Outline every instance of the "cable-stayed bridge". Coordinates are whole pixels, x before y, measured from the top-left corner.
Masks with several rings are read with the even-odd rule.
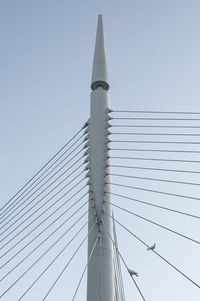
[[[148,294],[142,279],[145,272],[151,275],[148,270],[148,262],[156,259],[162,267],[158,272],[154,290],[158,290],[159,282],[167,281],[167,273],[173,273],[173,281],[178,290],[184,290],[184,286],[189,285],[194,293],[194,300],[198,300],[200,284],[198,277],[199,231],[199,190],[200,182],[199,178],[200,148],[199,133],[200,125],[199,113],[195,112],[116,110],[110,108],[108,91],[109,87],[105,51],[102,17],[99,16],[92,76],[91,110],[90,117],[74,135],[0,210],[1,223],[0,227],[1,253],[1,288],[0,299],[5,300],[30,300],[31,296],[36,300],[91,300],[111,301],[126,300],[126,285],[123,280],[125,272],[129,277],[135,300],[154,300]],[[177,262],[189,244],[197,251],[188,254],[188,258],[184,258],[185,264],[180,266]],[[143,252],[147,261],[140,272],[138,252]],[[67,280],[65,290],[61,293],[56,290],[64,276]],[[190,273],[190,264],[192,256],[196,264],[197,274]],[[125,247],[120,245],[120,235],[127,235],[127,243]],[[164,253],[160,251],[160,242],[163,238],[167,247]],[[128,250],[132,255],[131,261],[126,259]],[[162,300],[163,296],[158,291],[157,300]],[[85,296],[80,290],[85,286]],[[72,285],[74,293],[68,293]],[[166,288],[170,290],[170,286],[166,282]],[[173,249],[180,244],[178,251]]]

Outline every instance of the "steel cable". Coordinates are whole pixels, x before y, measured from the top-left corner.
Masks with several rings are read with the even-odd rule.
[[[159,111],[143,110],[110,110],[110,113],[116,113],[114,112],[125,113],[145,113],[150,114],[148,113],[153,114],[182,114],[186,115],[190,114],[199,115],[200,113],[200,112],[188,112],[184,111],[186,112],[180,111]]]
[[[172,212],[186,216],[191,217],[196,219],[200,219],[200,216],[195,215],[191,214],[181,211],[166,207],[162,206],[147,202],[133,198],[129,197],[119,194],[111,192],[106,192],[112,195],[116,196],[130,200],[132,200],[136,202],[151,206],[161,209],[162,209]]]
[[[200,183],[189,182],[179,181],[165,179],[153,178],[144,177],[128,175],[123,175],[112,173],[106,175],[110,175],[118,177],[131,178],[142,180],[144,180],[157,181],[167,183],[179,184],[188,185],[200,186]]]
[[[145,170],[150,170],[161,171],[172,172],[189,173],[200,174],[200,171],[185,170],[173,169],[156,168],[150,167],[133,166],[129,166],[119,165],[109,164],[108,166],[120,168],[136,169]]]
[[[169,162],[173,162],[190,163],[200,163],[200,160],[190,160],[174,159],[170,159],[156,158],[152,158],[136,157],[131,157],[115,156],[111,156],[109,157],[115,159],[120,159],[135,160],[139,160],[146,161],[144,160],[150,161]]]
[[[60,197],[57,201],[52,204],[46,209],[38,216],[33,220],[24,228],[2,246],[0,249],[2,249],[6,246],[11,242],[20,234],[32,224],[44,214],[55,205],[65,196],[81,183],[85,178],[83,178],[78,182],[70,189]],[[62,204],[59,208],[58,206],[58,210],[81,191],[86,185],[79,190]],[[34,214],[38,211],[50,201],[52,199],[48,199],[45,203],[36,210],[35,209]],[[13,246],[15,246],[27,237],[30,233],[30,232],[26,234],[27,235],[23,237]],[[43,222],[42,220],[35,228],[33,228],[31,233],[40,226]],[[46,217],[45,220],[45,221],[54,214],[57,210],[57,208],[52,214]],[[9,235],[13,233],[15,231],[11,231],[6,237],[7,239],[8,235]],[[0,258],[2,258],[2,257],[7,254],[4,253]],[[33,215],[33,213],[27,218],[27,219]],[[8,251],[9,251],[13,248],[11,247]],[[17,228],[18,227],[14,228],[17,229]],[[3,241],[5,238],[2,240]]]
[[[200,142],[196,142],[192,141],[193,142],[187,141],[189,142],[183,141],[148,141],[132,140],[112,140],[109,142],[116,143],[134,143],[151,144],[176,144],[193,145],[199,145],[200,143]]]
[[[189,114],[200,115],[200,112],[195,112],[173,111],[159,111],[143,110],[145,111],[141,110],[122,110],[124,111],[120,110],[110,110],[110,113],[137,113],[141,114],[139,113],[150,114],[180,114],[187,115]]]
[[[114,241],[105,224],[103,218],[102,221],[104,227],[106,231],[106,232],[113,243],[115,247],[117,252],[122,260],[122,261],[124,264],[126,268],[128,273],[129,273],[129,270],[127,265],[124,259]],[[144,301],[147,300],[144,297],[144,296],[141,291],[134,278],[131,275],[131,278],[133,281],[139,293]],[[111,216],[110,214],[109,216]],[[114,220],[114,217],[113,218]]]
[[[87,192],[68,208],[54,220],[40,232],[20,249],[0,267],[1,268],[3,268],[5,266],[18,255],[27,247],[39,237],[54,224],[62,217],[72,208],[81,200],[82,200],[85,195],[87,195],[88,192]],[[12,247],[3,254],[0,258],[2,258],[6,255],[12,250],[27,237],[32,233],[42,224],[49,218],[49,216],[38,225],[30,231],[27,235],[23,237]],[[72,218],[77,211],[75,211],[69,218],[68,220]],[[68,201],[73,198],[71,198],[66,201]],[[81,207],[82,208],[87,202]],[[59,226],[57,229],[58,229],[61,227]]]
[[[18,202],[15,202],[11,208],[6,208],[9,209],[5,212],[2,212],[2,214],[1,219],[7,215],[10,211],[22,201],[25,197],[26,196],[44,180],[54,169],[48,173],[48,174],[44,176],[46,177],[43,177],[43,179],[39,181],[40,182],[36,184],[31,190],[31,191],[28,191],[27,194],[23,195],[33,184],[38,181],[40,177],[41,178],[43,174],[45,174],[47,170],[43,173],[42,172],[41,176],[28,187],[16,200]],[[74,152],[77,148],[83,144],[83,142],[82,142],[71,152],[69,152],[71,153],[60,162],[62,162],[64,160]],[[36,193],[39,189],[36,190],[36,191],[29,196],[26,200],[27,200]],[[54,163],[50,166],[49,165],[48,171],[54,164]],[[16,208],[18,209],[21,205],[20,205]],[[0,221],[1,224],[4,221]],[[57,161],[56,159],[56,163],[59,159],[59,157]],[[44,186],[43,184],[42,186]],[[45,183],[46,185],[46,182]]]
[[[98,235],[95,241],[92,249],[88,258],[88,260],[86,266],[85,266],[83,271],[82,273],[76,289],[72,299],[72,301],[74,301],[76,296],[82,280],[86,270],[87,269],[89,264],[95,248],[98,240],[99,239]],[[59,278],[62,272],[63,274],[63,271],[62,271],[59,276]],[[46,298],[45,297],[42,301],[44,301]],[[57,281],[57,280],[56,278],[56,282],[53,283],[56,283]],[[44,296],[46,297],[48,295]]]
[[[151,136],[187,136],[191,137],[200,136],[200,134],[194,134],[188,133],[190,134],[186,133],[182,134],[178,133],[146,133],[140,132],[142,133],[134,132],[112,132],[109,134],[114,135],[134,135]]]
[[[119,301],[120,291],[118,279],[117,270],[115,259],[113,263],[114,273],[114,301]]]
[[[85,125],[70,139],[56,154],[41,168],[40,169],[24,186],[11,198],[9,200],[5,205],[0,208],[0,212],[1,211],[16,197],[30,182],[45,168],[59,153],[74,139],[81,131],[87,127],[86,122]],[[6,210],[9,208],[5,209]],[[1,216],[1,212],[0,214]]]
[[[157,193],[165,195],[168,195],[178,197],[190,199],[194,200],[198,200],[199,201],[200,199],[196,197],[186,196],[188,195],[183,195],[172,193],[165,192],[161,191],[153,190],[140,187],[132,186],[124,185],[116,183],[109,183],[109,182],[106,184],[111,184],[113,185],[122,187],[127,188],[137,189],[138,190],[150,192]]]
[[[5,217],[1,222],[2,223],[11,215],[17,210],[24,204],[25,204],[27,200],[28,200],[46,184],[52,178],[61,170],[62,170],[64,166],[63,166],[48,179],[41,185],[29,196],[20,204],[16,204],[14,205],[19,205],[18,207],[13,210],[15,211],[11,211],[15,206],[9,209],[2,217],[2,218]],[[53,184],[58,180],[68,171],[78,162],[85,156],[83,156],[77,160],[68,168],[60,175],[41,192],[36,196],[36,198],[42,194],[45,191]],[[21,199],[20,198],[19,202],[24,199],[24,198],[26,195]],[[1,230],[5,225],[5,224],[0,228]],[[34,198],[31,202],[36,199]],[[26,204],[29,205],[30,203]],[[29,194],[28,192],[27,196]],[[6,214],[10,213],[9,214],[9,215]]]
[[[24,293],[18,300],[19,301],[23,298],[34,285],[42,276],[49,268],[57,259],[64,251],[73,240],[76,237],[74,236],[72,240],[68,243],[50,263],[36,279],[28,288]],[[86,240],[91,231],[93,230],[95,225],[90,229],[87,234],[81,242],[76,250],[73,254],[68,262],[68,265],[66,267],[70,264],[74,257],[81,247]],[[77,236],[80,232],[82,229],[75,235]],[[83,228],[88,222],[82,227]]]
[[[54,234],[64,225],[78,212],[88,203],[86,202],[81,206],[68,218],[58,227],[46,238],[30,252],[20,261],[8,272],[0,279],[0,281],[2,281],[16,269],[22,263],[31,255],[44,243]],[[82,214],[77,221],[73,223],[67,231],[65,231],[66,235],[84,216],[88,213],[88,209],[84,214]],[[4,263],[4,265],[2,267],[6,265]]]
[[[31,192],[44,180],[64,161],[67,157],[66,157],[58,164],[48,173],[34,186],[19,200],[19,202],[15,204],[15,206],[14,206],[3,215],[2,218],[8,214],[14,207],[18,204]],[[69,160],[58,170],[49,178],[36,190],[25,200],[27,200],[31,197],[38,191],[47,183],[69,163],[78,155],[83,151],[82,149],[77,153]],[[64,171],[66,172],[71,169],[74,165],[75,164],[81,160],[84,156],[83,154],[80,158],[73,163],[73,165],[72,165],[66,170]],[[3,221],[7,219],[7,217],[1,222],[2,224],[3,222]],[[21,204],[20,206],[19,205],[17,209],[20,208]],[[69,156],[71,154],[70,152]],[[13,213],[12,211],[11,214]]]
[[[23,217],[28,213],[38,204],[49,195],[58,187],[65,181],[81,167],[85,164],[83,163],[77,167],[73,172],[66,177],[52,189],[40,199],[31,207],[26,211],[17,219],[9,226],[3,231],[1,232],[0,236],[3,234],[11,227]],[[74,180],[84,172],[84,170],[76,176],[69,182],[62,187],[62,189],[61,189],[51,197],[48,201],[52,199],[53,198],[65,188],[71,184]],[[9,220],[9,222],[11,221],[20,213],[25,209],[26,209],[27,205],[26,206],[22,208],[22,210],[15,214],[13,218]],[[28,205],[30,205],[37,197],[41,195],[41,193],[35,197]],[[24,223],[27,219],[25,219],[20,225]],[[42,206],[47,203],[45,202]],[[7,223],[3,226],[7,225],[8,221]],[[46,189],[42,191],[46,191]],[[49,188],[51,186],[50,184]],[[32,216],[32,215],[33,214],[29,215]],[[1,239],[0,242],[2,241]]]
[[[119,277],[118,271],[118,267],[116,259],[116,257],[118,254],[116,255],[115,247],[113,245],[114,253],[113,267],[114,271],[114,293],[115,299],[113,300],[118,301],[122,299],[120,282]]]
[[[162,259],[164,261],[179,273],[193,284],[197,287],[200,288],[200,285],[199,285],[185,274],[171,263],[162,256],[157,252],[154,250],[152,250],[152,252]],[[148,248],[149,248],[151,247],[147,244],[141,239],[126,227],[120,223],[120,222],[110,215],[108,215],[112,218],[123,228],[139,241]]]
[[[130,214],[139,218],[146,221],[159,227],[175,234],[179,236],[195,243],[200,245],[200,241],[198,241],[181,233],[180,233],[169,228],[158,223],[146,218],[128,210],[117,205],[113,204],[111,204],[115,207]],[[109,203],[108,201],[107,203]]]
[[[160,149],[142,149],[128,148],[130,149],[124,148],[111,148],[112,152],[113,150],[116,151],[126,151],[143,152],[158,152],[175,153],[194,153],[199,154],[200,152],[200,151],[183,150],[176,150]]]
[[[109,126],[114,127],[119,127],[123,128],[125,127],[129,128],[129,127],[133,128],[131,127],[138,128],[181,128],[188,129],[190,128],[195,129],[199,129],[200,127],[200,126],[188,126],[178,125],[180,126],[174,125],[129,125],[117,124],[113,124]]]
[[[114,247],[116,260],[117,264],[118,275],[118,279],[120,290],[120,297],[121,295],[120,301],[125,301],[125,297],[123,284],[122,275],[121,267],[120,263],[120,259],[118,254],[116,248],[118,249],[118,245],[116,229],[114,219],[113,222],[113,235],[116,247]],[[114,214],[112,211],[112,215],[114,218]]]
[[[53,244],[32,264],[31,265],[28,269],[23,272],[20,277],[18,277],[4,292],[0,295],[0,299],[1,298],[14,286],[29,272],[32,268],[33,267],[49,252],[49,250],[53,248],[54,246],[58,241],[58,240]],[[78,235],[84,228],[88,223],[89,222],[86,222],[73,237],[58,254],[50,263],[45,269],[42,273],[40,277],[36,278],[39,279],[46,271],[55,261],[64,251]],[[23,295],[19,300],[25,295],[24,293]],[[38,281],[36,280],[34,283],[35,283]],[[31,286],[32,287],[34,284],[31,285]],[[30,289],[29,287],[28,291]],[[27,290],[26,292],[28,292]]]
[[[198,118],[163,118],[147,117],[111,117],[111,120],[151,120],[168,121],[200,121],[200,119]]]

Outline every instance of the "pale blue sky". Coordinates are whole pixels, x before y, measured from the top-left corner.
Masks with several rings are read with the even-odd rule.
[[[110,82],[111,108],[118,109],[200,111],[200,55],[200,2],[195,0],[188,1],[184,0],[120,1],[75,1],[59,0],[25,1],[1,0],[0,5],[0,128],[1,149],[0,176],[1,206],[76,132],[89,117],[89,105],[90,83],[97,18],[98,13],[103,14],[107,53],[108,67]],[[119,230],[119,243],[126,258],[141,274],[138,282],[148,301],[185,300],[199,301],[200,292],[152,255],[147,256],[143,247],[123,234]],[[200,282],[199,275],[199,247],[149,226],[140,221],[134,220],[134,224],[128,223],[146,240],[158,240],[159,251],[175,263],[195,280]],[[199,238],[199,223],[190,223],[189,219],[181,219],[170,217],[171,226],[175,225],[180,232]],[[56,294],[66,289],[65,298],[59,300],[71,300],[73,286],[66,288],[72,276],[76,278],[75,270],[64,274],[62,281],[48,300],[57,300]],[[124,277],[128,301],[141,299],[128,277]],[[159,211],[157,217],[152,209],[148,211],[136,205],[137,211],[169,225],[167,215],[163,217]],[[35,301],[34,293],[23,300]],[[191,202],[190,206],[194,205],[194,211],[199,212],[200,208]],[[198,193],[185,188],[185,194]],[[42,291],[44,284],[37,287],[38,293]],[[14,301],[13,296],[1,300]],[[86,300],[80,294],[76,300]],[[188,178],[197,182],[199,177]],[[188,203],[182,208],[188,209]],[[191,169],[197,166],[186,166]]]

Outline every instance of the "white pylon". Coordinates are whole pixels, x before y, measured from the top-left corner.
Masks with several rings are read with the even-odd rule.
[[[87,301],[114,301],[114,279],[113,256],[113,244],[107,232],[113,237],[113,219],[107,215],[112,215],[112,210],[111,205],[104,201],[111,201],[110,195],[105,191],[111,191],[111,186],[105,182],[110,182],[109,176],[107,176],[109,169],[109,146],[108,132],[109,116],[109,96],[108,91],[109,87],[105,51],[105,46],[102,18],[99,14],[98,21],[95,50],[94,56],[92,77],[91,90],[91,102],[89,126],[89,163],[88,167],[89,171],[90,194],[89,205],[89,230],[96,223],[95,229],[89,233],[88,242],[88,256],[90,254],[98,234],[99,234],[99,239],[91,258],[88,266],[87,285]],[[102,226],[102,217],[107,229]]]

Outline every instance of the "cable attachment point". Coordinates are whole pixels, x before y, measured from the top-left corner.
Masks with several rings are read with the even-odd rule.
[[[86,164],[88,165],[84,168],[84,171],[89,170],[90,166],[90,164]]]
[[[85,129],[88,125],[89,123],[89,119],[83,126],[81,129]]]
[[[89,156],[90,158],[89,154],[86,159],[85,159],[83,163],[88,163],[89,161]]]
[[[93,192],[88,191],[90,192],[89,199],[89,200],[94,202],[94,196]]]
[[[91,193],[95,192],[94,191],[92,187],[90,185],[89,192]]]
[[[87,141],[83,147],[83,149],[87,149],[85,148],[89,147],[89,141]]]
[[[83,142],[88,141],[89,137],[89,134],[87,134],[83,140]]]
[[[108,194],[107,186],[106,188],[107,183],[105,183],[104,190],[104,196],[107,192]]]
[[[96,213],[94,216],[96,216],[96,225],[97,223],[99,230],[100,228],[100,222],[97,212]]]
[[[112,112],[113,111],[109,108],[106,108],[106,113],[108,114]]]
[[[89,133],[89,129],[87,128],[86,128],[83,134],[84,135]]]
[[[86,173],[85,178],[90,178],[90,171]],[[90,180],[87,182],[90,183]]]
[[[88,186],[92,183],[89,182],[91,181],[89,180],[86,185]]]
[[[84,152],[83,156],[89,155],[89,150],[88,149]]]

